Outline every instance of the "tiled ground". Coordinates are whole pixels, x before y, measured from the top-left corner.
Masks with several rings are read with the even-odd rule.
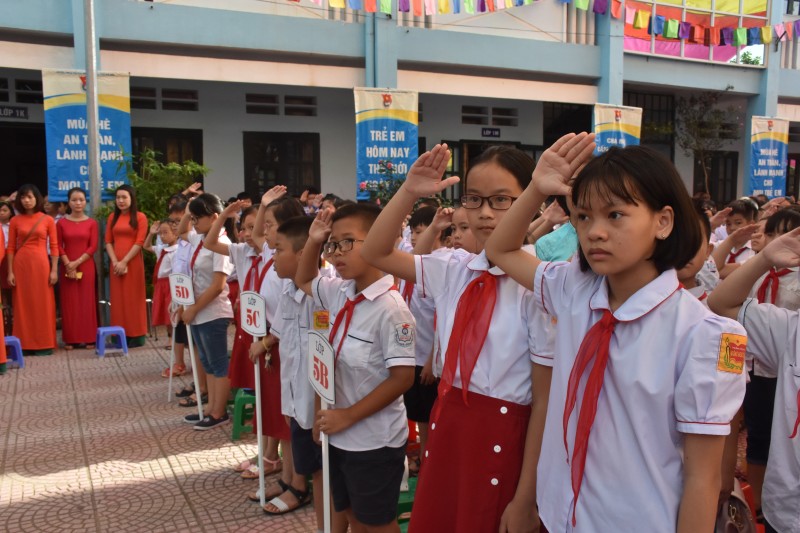
[[[311,506],[283,517],[266,517],[256,504],[247,501],[244,494],[257,488],[257,481],[244,481],[230,468],[255,453],[255,436],[232,443],[229,426],[200,433],[181,421],[191,410],[167,402],[167,380],[160,377],[161,370],[167,366],[169,354],[163,334],[157,342],[149,339],[146,347],[133,350],[128,358],[112,354],[101,360],[88,350],[59,351],[53,356],[27,357],[25,369],[12,369],[0,379],[0,529],[9,533],[88,532],[308,532],[315,531]]]

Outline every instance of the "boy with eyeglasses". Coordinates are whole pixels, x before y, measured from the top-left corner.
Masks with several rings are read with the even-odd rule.
[[[331,486],[335,511],[346,513],[353,530],[375,532],[398,532],[396,509],[404,469],[405,447],[408,436],[407,414],[401,395],[413,384],[415,360],[415,322],[406,304],[395,288],[393,278],[367,263],[361,256],[361,248],[370,228],[380,212],[377,206],[359,204],[342,207],[333,214],[328,211],[318,213],[313,223],[297,270],[296,285],[313,298],[316,305],[330,312],[331,326],[329,338],[335,354],[335,403],[331,409],[317,412],[314,427],[315,435],[322,431],[330,436]],[[318,259],[321,248],[342,279],[319,277]]]

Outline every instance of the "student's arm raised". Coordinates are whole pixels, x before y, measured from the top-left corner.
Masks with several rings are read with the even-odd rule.
[[[278,185],[266,192],[262,197],[257,214],[251,238],[260,254],[266,241],[264,229],[265,225],[265,215],[267,206],[274,201],[284,196],[287,191],[287,187],[283,185]]]
[[[720,315],[736,320],[738,316],[741,305],[747,297],[756,281],[773,266],[780,268],[800,266],[800,228],[797,228],[779,237],[770,243],[758,254],[744,263],[717,286],[708,298],[708,303],[711,310]]]
[[[242,208],[243,201],[231,202],[213,222],[204,240],[204,247],[218,254],[226,256],[230,256],[229,245],[224,243],[220,243],[219,236],[227,219],[235,217],[235,214]]]
[[[732,270],[727,263],[727,259],[733,248],[738,248],[744,246],[751,238],[758,228],[758,224],[750,224],[737,229],[724,240],[718,243],[715,247],[712,253],[712,257],[720,273],[720,277],[724,279]]]
[[[152,242],[155,236],[158,232],[160,227],[160,222],[157,221],[152,224],[149,232],[144,242],[143,249],[151,253],[155,253]]]
[[[295,285],[308,295],[313,297],[312,284],[313,280],[319,275],[319,260],[322,246],[328,239],[331,233],[332,224],[331,220],[332,216],[332,212],[328,210],[321,210],[317,214],[309,229],[309,235],[300,258],[295,278]]]
[[[513,279],[529,290],[533,290],[534,273],[541,261],[521,249],[528,227],[533,216],[548,196],[571,195],[570,181],[576,173],[590,158],[595,147],[594,134],[588,134],[584,132],[577,135],[573,133],[563,136],[544,152],[534,170],[531,182],[522,194],[514,203],[499,223],[486,243],[485,250],[489,261],[500,268]]]
[[[387,273],[412,282],[416,282],[416,271],[413,255],[396,249],[393,245],[395,238],[405,218],[412,210],[417,199],[424,196],[433,196],[459,181],[459,177],[451,177],[441,180],[450,158],[450,152],[446,144],[440,144],[418,158],[412,166],[403,184],[383,210],[373,225],[362,248],[362,257],[369,263]]]
[[[430,254],[433,250],[437,240],[439,240],[443,231],[452,225],[453,208],[440,208],[439,207],[432,222],[418,237],[413,252],[414,255]]]

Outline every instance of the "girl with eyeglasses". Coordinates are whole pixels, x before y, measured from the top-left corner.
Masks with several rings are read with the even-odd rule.
[[[146,294],[144,264],[141,251],[148,231],[148,222],[146,216],[138,210],[135,191],[130,185],[121,185],[116,189],[114,211],[108,218],[105,235],[105,246],[110,262],[111,270],[109,278],[111,311],[111,325],[122,326],[125,331],[129,348],[144,346],[147,329]]]
[[[418,198],[435,195],[459,180],[456,176],[441,180],[451,154],[446,145],[438,145],[415,161],[404,184],[380,214],[363,245],[362,256],[377,268],[413,283],[423,298],[433,299],[437,315],[436,332],[445,356],[438,397],[431,413],[427,448],[423,457],[409,531],[499,531],[501,523],[515,526],[533,521],[534,506],[529,504],[526,487],[520,483],[520,473],[530,465],[540,436],[528,431],[529,421],[545,414],[538,406],[546,403],[548,387],[539,385],[533,362],[550,366],[552,359],[550,344],[550,319],[535,307],[532,292],[525,290],[488,261],[483,250],[486,241],[530,181],[535,164],[525,153],[512,147],[498,146],[487,149],[473,162],[466,177],[461,206],[478,249],[475,254],[462,249],[434,255],[411,255],[391,247],[393,235]]]

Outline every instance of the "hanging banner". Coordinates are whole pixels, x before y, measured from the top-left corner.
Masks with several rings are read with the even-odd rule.
[[[354,92],[355,102],[357,181],[357,200],[370,200],[371,193],[384,189],[386,180],[403,179],[418,155],[418,92],[361,88],[356,88]]]
[[[50,201],[66,201],[68,189],[79,186],[88,192],[90,188],[88,166],[88,133],[86,121],[86,77],[84,71],[68,71],[42,70],[48,172],[48,193]],[[122,165],[124,154],[131,154],[129,74],[98,73],[99,131],[99,141],[103,197],[104,201],[113,197],[107,191],[127,182],[126,168]]]
[[[786,187],[786,175],[788,155],[789,120],[766,117],[753,116],[751,131],[751,159],[750,178],[747,190],[747,195],[764,195],[770,198],[784,195]]]
[[[594,113],[593,130],[596,135],[596,146],[595,155],[604,153],[612,146],[622,147],[640,144],[641,130],[642,109],[637,107],[618,106],[596,103],[594,107]]]

